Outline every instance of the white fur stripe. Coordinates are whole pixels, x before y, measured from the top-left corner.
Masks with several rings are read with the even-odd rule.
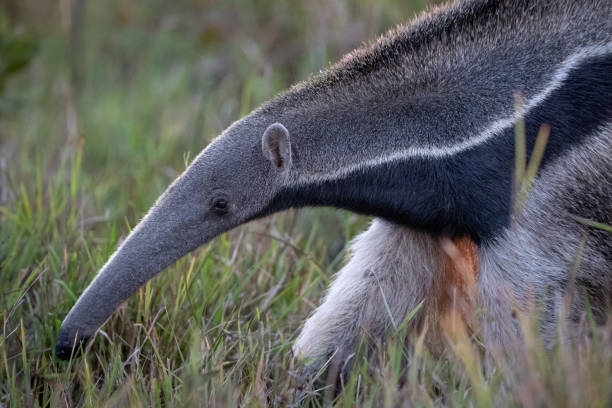
[[[387,163],[402,160],[413,157],[438,158],[451,156],[483,144],[513,125],[519,117],[524,116],[547,99],[550,94],[562,86],[564,82],[572,71],[581,65],[583,61],[589,58],[606,55],[612,52],[612,42],[582,48],[572,54],[562,62],[544,88],[525,103],[522,109],[502,118],[495,120],[479,133],[457,144],[444,146],[411,147],[391,153],[386,156],[377,157],[343,167],[329,173],[304,174],[299,176],[296,184],[306,184],[341,179],[357,171],[378,166]]]

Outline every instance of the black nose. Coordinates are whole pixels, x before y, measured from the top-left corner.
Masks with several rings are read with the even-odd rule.
[[[75,346],[73,339],[69,339],[65,337],[60,334],[56,343],[55,352],[56,356],[60,359],[65,360],[69,360],[72,356],[73,358],[79,356],[82,349],[89,339],[85,337],[78,337]]]

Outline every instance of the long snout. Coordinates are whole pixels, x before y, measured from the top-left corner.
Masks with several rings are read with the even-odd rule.
[[[157,203],[110,258],[77,301],[61,325],[56,345],[56,356],[62,359],[68,359],[78,351],[78,346],[85,343],[105,321],[119,305],[131,296],[144,284],[162,270],[190,251],[196,248],[219,233],[215,228],[207,232],[197,205],[190,191],[189,181],[181,177],[164,193]]]
[[[290,149],[288,132],[284,126],[277,124],[269,126],[267,131],[265,125],[269,120],[254,113],[236,122],[202,151],[180,177],[176,179],[147,214],[110,258],[77,301],[61,325],[56,346],[56,354],[59,358],[68,359],[78,350],[78,346],[87,342],[118,306],[132,295],[145,283],[184,255],[224,232],[245,222],[265,214],[264,209],[271,201],[277,181],[286,179],[285,174],[291,161],[289,153]],[[262,144],[262,136],[267,143]]]

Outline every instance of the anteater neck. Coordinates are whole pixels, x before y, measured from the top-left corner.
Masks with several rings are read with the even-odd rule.
[[[434,233],[452,235],[468,235],[478,242],[488,241],[507,225],[509,220],[515,163],[514,128],[512,121],[496,129],[482,141],[479,131],[463,137],[475,141],[471,146],[454,149],[461,141],[452,133],[461,123],[449,123],[444,116],[462,108],[450,99],[445,107],[438,101],[424,101],[416,112],[400,109],[401,101],[395,99],[390,107],[383,104],[372,104],[369,111],[349,111],[343,103],[327,106],[316,115],[296,116],[289,113],[291,120],[285,119],[291,133],[295,159],[295,180],[279,192],[266,213],[293,207],[312,206],[332,206],[379,217]],[[542,97],[525,113],[527,152],[528,158],[541,125],[546,123],[552,128],[541,167],[561,156],[563,152],[579,144],[595,129],[609,119],[612,113],[612,57],[606,53],[585,58],[578,66],[571,68],[561,83]],[[424,141],[416,149],[405,148],[405,141],[418,136],[426,122],[428,132],[437,125],[440,140],[450,140],[447,146],[440,142],[438,150],[423,151]],[[322,171],[318,171],[302,154],[304,146],[312,143],[313,138],[322,142],[327,134],[332,141],[314,150]],[[466,122],[466,129],[492,128],[471,123]],[[406,95],[406,107],[415,105],[410,95]],[[467,92],[461,103],[471,104]],[[508,104],[512,104],[512,97],[508,94]],[[311,144],[308,156],[314,153]]]

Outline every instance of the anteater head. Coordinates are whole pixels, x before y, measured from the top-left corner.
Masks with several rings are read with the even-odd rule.
[[[281,123],[267,123],[257,112],[233,125],[205,149],[193,162],[181,176],[177,178],[102,268],[62,323],[56,347],[56,356],[68,360],[95,332],[117,307],[160,271],[187,253],[222,233],[240,224],[267,213],[269,205],[277,193],[290,178],[292,165],[291,145],[289,131]]]

